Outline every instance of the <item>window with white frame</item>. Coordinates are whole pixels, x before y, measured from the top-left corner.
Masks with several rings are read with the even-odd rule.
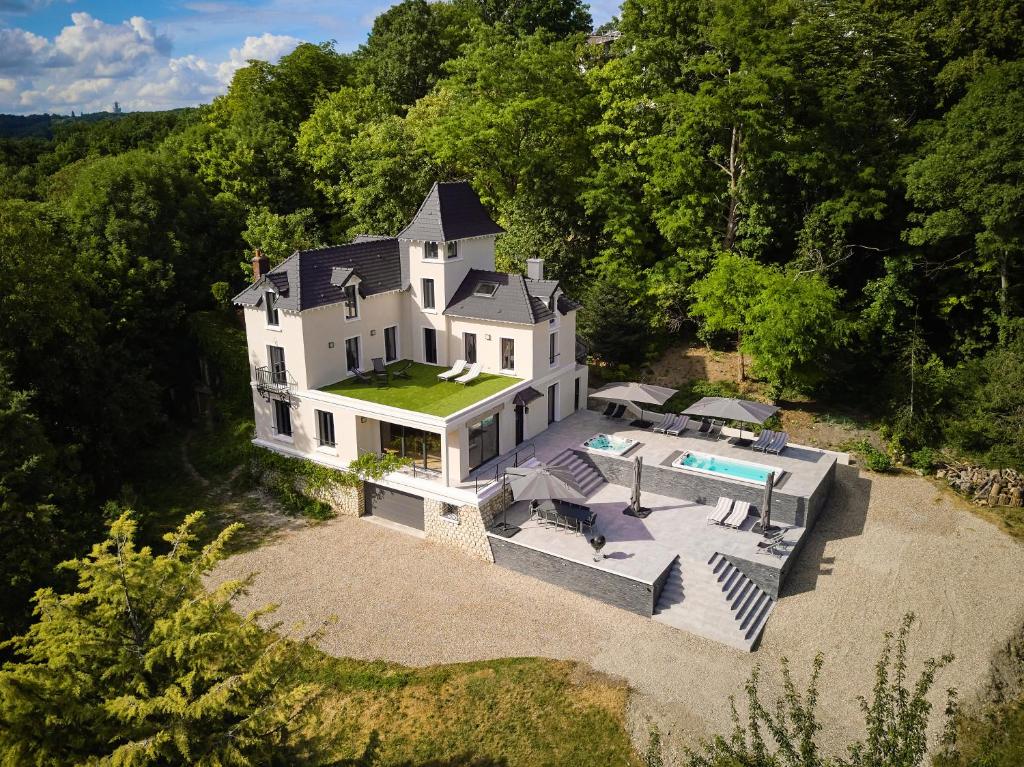
[[[287,401],[278,399],[273,399],[273,406],[274,428],[276,434],[282,436],[292,436],[292,430],[290,412],[290,406]]]
[[[355,285],[349,285],[344,288],[344,294],[345,318],[349,320],[358,318],[358,293]]]
[[[472,364],[477,362],[477,337],[475,333],[466,332],[463,337],[464,339],[464,358],[468,363]]]
[[[515,347],[513,339],[505,338],[500,339],[501,365],[502,370],[509,371],[514,371],[515,367]]]
[[[385,363],[390,363],[398,360],[398,330],[397,326],[389,326],[384,329]]]
[[[277,295],[272,291],[266,291],[264,297],[266,308],[266,321],[268,326],[279,326],[279,311],[277,307]]]
[[[458,258],[458,241],[447,241],[446,244],[446,258],[449,260]]]
[[[346,370],[350,372],[360,368],[360,340],[359,336],[345,339]]]
[[[559,357],[558,350],[558,331],[554,331],[549,334],[549,365],[552,366],[556,365]]]
[[[428,241],[424,243],[424,258],[433,260],[439,258],[438,242]]]
[[[434,279],[421,279],[421,304],[424,309],[435,309]]]
[[[333,413],[327,411],[315,410],[316,422],[316,435],[319,446],[324,447],[336,447]]]

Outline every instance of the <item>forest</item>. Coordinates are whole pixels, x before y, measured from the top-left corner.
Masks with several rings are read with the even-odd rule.
[[[498,245],[499,266],[517,272],[534,255],[583,303],[582,330],[595,362],[636,371],[670,344],[686,341],[739,350],[775,399],[806,397],[863,411],[882,422],[894,455],[934,448],[994,467],[1024,465],[1024,13],[1013,0],[780,0],[626,0],[608,28],[622,33],[609,44],[588,44],[592,16],[579,0],[404,0],[378,16],[365,43],[352,53],[338,52],[331,41],[302,44],[275,64],[254,60],[236,73],[225,95],[195,109],[53,123],[53,136],[0,138],[0,461],[0,582],[4,591],[0,640],[24,629],[34,589],[56,582],[55,564],[84,553],[119,514],[112,506],[138,479],[147,450],[194,417],[199,361],[227,339],[230,297],[252,276],[247,262],[258,247],[276,264],[298,248],[343,242],[360,233],[395,234],[435,180],[468,179],[506,231]]]

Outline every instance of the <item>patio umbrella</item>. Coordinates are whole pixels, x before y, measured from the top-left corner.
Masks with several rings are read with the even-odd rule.
[[[665,387],[634,382],[615,382],[605,386],[590,396],[600,399],[627,401],[641,405],[641,418],[639,424],[643,429],[651,424],[644,420],[644,404],[662,405],[675,394],[677,390]]]
[[[562,500],[581,504],[587,498],[576,488],[572,473],[560,467],[538,466],[536,467],[509,467],[505,472],[508,479],[508,485],[515,500]]]
[[[750,423],[762,424],[779,410],[777,406],[734,398],[712,397],[704,397],[682,412],[683,414],[694,417],[713,418]]]
[[[775,474],[774,472],[769,472],[765,485],[761,508],[761,517],[760,521],[761,531],[764,536],[768,538],[771,526],[770,521],[770,512]]]
[[[633,481],[632,495],[630,504],[624,511],[627,515],[641,518],[645,518],[650,511],[641,507],[641,482],[643,467],[643,461],[642,457],[638,455],[634,460]]]

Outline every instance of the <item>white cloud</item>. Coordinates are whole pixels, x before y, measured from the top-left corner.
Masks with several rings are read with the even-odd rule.
[[[230,49],[228,60],[220,64],[218,68],[218,77],[225,85],[229,82],[237,69],[244,67],[249,60],[277,61],[280,57],[293,50],[301,41],[291,36],[266,33],[260,36],[248,36],[241,47]]]
[[[297,37],[269,34],[246,37],[240,46],[230,49],[225,60],[190,55],[172,57],[172,40],[147,19],[136,15],[118,24],[109,24],[84,13],[73,13],[71,25],[65,27],[51,40],[18,28],[0,28],[0,112],[91,111],[109,110],[115,100],[126,110],[165,109],[207,102],[224,91],[235,71],[252,59],[276,61],[301,42]]]

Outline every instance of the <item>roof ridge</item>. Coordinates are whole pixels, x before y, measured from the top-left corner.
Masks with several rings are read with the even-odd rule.
[[[537,323],[537,316],[528,289],[527,289],[524,276],[520,274],[515,274],[519,279],[520,288],[522,291],[532,319],[535,324]]]
[[[410,228],[417,219],[426,206],[435,190],[437,189],[439,183],[438,181],[434,181],[430,189],[410,221],[400,230],[396,236],[396,239],[401,239],[404,232]]]

